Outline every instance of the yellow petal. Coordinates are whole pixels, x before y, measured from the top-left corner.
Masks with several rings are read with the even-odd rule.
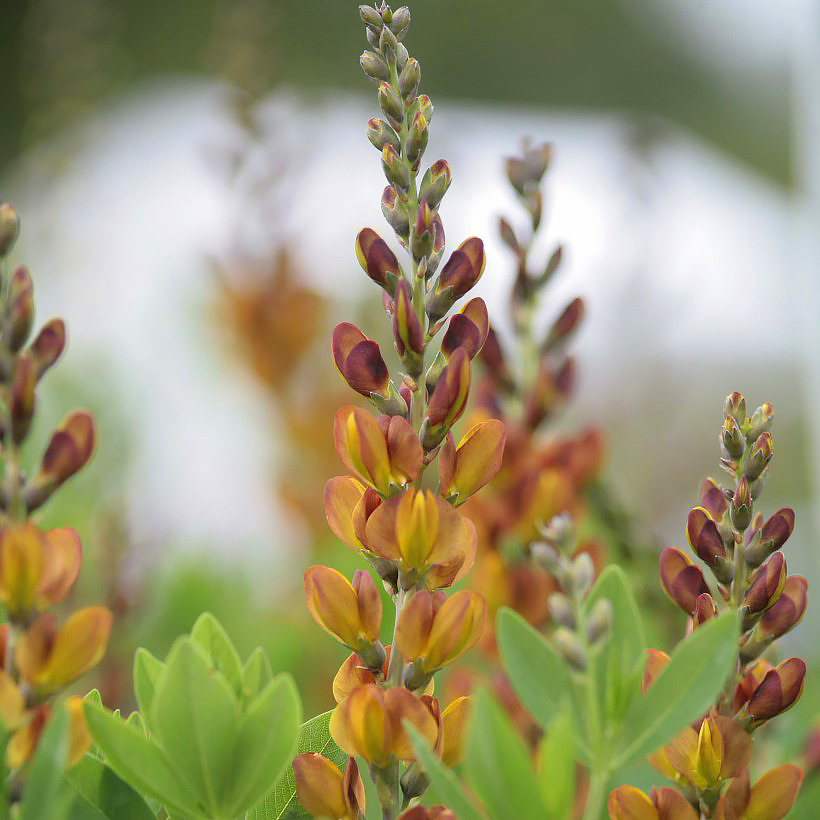
[[[304,809],[313,817],[347,818],[347,811],[344,796],[343,776],[337,767],[330,761],[318,754],[304,754],[296,757],[292,764],[298,799]]]
[[[442,762],[447,766],[452,768],[461,762],[464,736],[471,706],[471,697],[465,696],[455,700],[443,711],[441,718],[443,741],[441,751]]]
[[[357,551],[363,547],[356,534],[353,522],[353,513],[364,492],[364,485],[356,479],[349,476],[336,476],[327,482],[324,489],[324,506],[328,524],[337,538],[349,547]]]

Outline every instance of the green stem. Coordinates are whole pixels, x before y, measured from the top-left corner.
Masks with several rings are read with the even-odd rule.
[[[584,809],[582,820],[600,820],[602,805],[605,797],[605,793],[609,776],[609,772],[607,767],[596,767],[590,769],[590,779]]]
[[[406,590],[400,587],[395,598],[395,618],[393,636],[391,644],[391,652],[386,681],[388,686],[398,686],[402,683],[401,679],[403,670],[403,659],[396,646],[396,631],[400,614],[404,604],[407,594]]]

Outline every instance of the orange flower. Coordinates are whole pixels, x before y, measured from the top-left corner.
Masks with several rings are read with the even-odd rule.
[[[349,757],[344,776],[332,762],[318,754],[310,753],[297,756],[292,763],[297,795],[302,806],[311,816],[333,818],[333,820],[357,820],[360,811],[365,812],[365,793],[355,760]]]
[[[23,680],[31,684],[38,693],[54,692],[72,682],[98,663],[105,651],[110,633],[112,617],[110,612],[106,607],[96,606],[81,610],[71,615],[59,629],[54,614],[40,615],[21,636],[15,650],[15,663]]]
[[[769,771],[758,780],[754,787],[750,787],[749,773],[747,768],[731,782],[725,794],[717,804],[715,815],[716,820],[779,820],[787,816],[798,794],[804,773],[797,767],[792,765],[781,765]]]
[[[350,694],[333,712],[330,722],[330,734],[339,747],[349,755],[361,757],[379,767],[385,767],[391,759],[412,760],[414,756],[410,742],[403,727],[404,720],[420,732],[431,747],[437,739],[438,729],[436,721],[422,701],[403,687],[393,687],[384,690],[372,683],[355,688]]]
[[[622,786],[611,793],[608,802],[609,820],[698,820],[699,815],[682,795],[671,789],[651,790],[649,797],[641,791],[630,786]]]
[[[428,491],[420,492],[408,491],[378,507],[367,520],[365,531],[367,544],[370,550],[385,559],[396,562],[403,573],[424,576],[430,588],[449,586],[468,572],[474,560],[476,539],[475,529],[471,522],[463,517],[441,498]]]
[[[440,493],[451,502],[460,504],[490,481],[498,471],[502,462],[506,437],[506,427],[502,422],[492,419],[475,424],[455,446],[452,435],[448,433],[439,458],[439,471]]]
[[[28,723],[13,734],[9,740],[6,755],[6,762],[10,768],[17,769],[29,761],[35,752],[38,740],[47,723],[52,711],[52,704],[43,704],[36,709]],[[92,741],[84,716],[82,698],[78,696],[71,696],[64,702],[68,715],[68,747],[66,755],[66,767],[71,767],[80,761],[90,746]]]

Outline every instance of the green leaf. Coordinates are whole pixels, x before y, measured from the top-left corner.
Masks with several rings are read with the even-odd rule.
[[[149,718],[151,708],[158,680],[165,668],[165,664],[154,656],[147,650],[143,648],[138,648],[135,654],[134,661],[133,679],[134,691],[138,706],[144,720]]]
[[[296,796],[295,781],[291,765],[279,780],[273,789],[247,813],[247,820],[288,820],[309,817],[299,804]],[[299,737],[294,757],[302,754],[311,753],[321,754],[342,770],[346,767],[347,756],[335,743],[329,735],[329,722],[333,710],[321,714],[302,724],[299,731]]]
[[[410,739],[418,761],[424,770],[430,782],[430,789],[436,799],[448,807],[461,820],[482,820],[483,814],[477,810],[453,771],[447,768],[427,744],[426,740],[412,725],[405,723],[405,728]]]
[[[242,690],[242,671],[240,658],[230,639],[222,626],[211,613],[206,612],[199,616],[191,631],[191,639],[204,650],[206,656],[215,668],[219,670],[233,688],[237,696],[241,696]]]
[[[137,792],[111,769],[94,756],[86,754],[83,759],[65,773],[65,778],[72,788],[76,796],[69,815],[69,820],[82,820],[96,818],[100,820],[155,820],[156,816]]]
[[[155,729],[158,740],[182,781],[212,813],[218,816],[223,809],[223,797],[230,790],[233,777],[233,760],[239,721],[239,704],[233,690],[223,675],[214,672],[201,648],[191,639],[183,638],[177,641],[169,654],[166,668],[158,681],[152,704],[150,725]]]
[[[648,755],[706,712],[719,694],[736,662],[737,652],[738,622],[735,612],[727,612],[705,623],[675,649],[668,664],[657,677],[644,698],[636,697],[624,721],[624,730],[617,743],[612,757],[612,768],[618,768]]]
[[[534,774],[530,755],[520,735],[507,716],[486,689],[479,689],[475,695],[466,733],[464,751],[464,769],[466,781],[489,809],[492,817],[501,820],[514,817],[523,820],[543,820],[545,809],[539,786]]]
[[[261,647],[257,647],[251,654],[241,671],[243,701],[253,700],[272,679],[273,675],[267,654]]]
[[[226,812],[233,816],[241,813],[248,809],[276,784],[293,758],[299,736],[301,716],[301,703],[294,683],[290,675],[280,675],[272,681],[250,705],[242,718],[233,757],[233,782],[224,805],[231,808]]]
[[[174,812],[199,818],[204,816],[198,806],[196,798],[181,782],[175,770],[161,749],[149,741],[143,732],[123,721],[94,703],[86,701],[84,711],[89,730],[105,756],[106,761],[117,774],[141,792],[155,799]]]
[[[543,729],[552,721],[559,706],[570,694],[570,679],[565,664],[544,638],[518,614],[507,608],[501,608],[497,618],[497,642],[505,670],[518,697]]]
[[[565,820],[570,817],[575,791],[575,749],[571,716],[565,708],[556,717],[547,729],[539,747],[537,777],[549,820]]]
[[[598,600],[608,599],[612,606],[612,624],[609,638],[600,654],[591,659],[590,674],[594,681],[601,710],[610,724],[619,725],[635,694],[634,684],[636,680],[635,671],[643,661],[645,645],[643,625],[637,604],[625,574],[619,566],[611,565],[604,569],[584,603],[584,609],[587,617]]]
[[[19,811],[19,820],[61,820],[66,816],[72,795],[64,787],[63,775],[68,747],[68,714],[63,704],[52,711],[46,726],[38,741],[36,751],[31,763]]]

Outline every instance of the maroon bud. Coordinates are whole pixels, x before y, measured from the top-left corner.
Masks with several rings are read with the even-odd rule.
[[[33,319],[34,306],[33,295],[33,284],[29,272],[21,266],[13,274],[9,283],[7,309],[4,332],[8,348],[13,352],[19,351],[25,343],[30,332]]]
[[[771,460],[773,453],[773,441],[770,432],[762,432],[755,441],[744,467],[744,474],[751,483],[759,478]]]
[[[709,589],[699,568],[693,565],[684,553],[679,550],[670,547],[661,551],[659,558],[659,574],[661,583],[668,597],[675,603],[688,615],[693,614],[698,596],[704,593],[709,593]]]
[[[398,282],[395,293],[395,303],[393,313],[393,331],[395,344],[400,357],[407,360],[406,364],[409,369],[409,375],[416,377],[421,373],[421,362],[418,356],[424,349],[424,333],[413,306],[410,288],[406,280],[402,279]]]
[[[710,593],[702,593],[697,597],[692,615],[694,627],[700,626],[708,620],[716,616],[718,611],[716,604]]]
[[[730,515],[732,523],[738,532],[743,532],[749,525],[752,519],[752,508],[753,502],[748,479],[744,476],[738,482],[731,501],[730,510]]]
[[[451,356],[436,384],[428,404],[426,423],[428,429],[425,438],[425,449],[430,450],[440,442],[447,431],[463,412],[466,406],[470,384],[470,360],[463,348],[458,348]]]
[[[377,343],[368,339],[351,323],[341,323],[333,330],[332,345],[333,358],[340,373],[352,389],[366,397],[376,394],[386,397],[389,393],[389,373],[382,357]]]
[[[728,395],[725,401],[723,410],[724,418],[731,417],[740,425],[744,424],[746,417],[746,412],[745,399],[741,393],[736,391]]]
[[[793,706],[801,695],[805,681],[806,665],[801,659],[793,658],[783,662],[768,672],[754,691],[746,707],[746,714],[752,718],[759,724],[784,712]]]
[[[758,622],[757,629],[759,636],[766,640],[773,640],[780,637],[790,631],[799,624],[805,614],[807,603],[807,580],[800,576],[791,576],[786,579],[780,596],[774,604],[765,611]]]
[[[489,320],[486,305],[483,299],[478,297],[469,301],[460,312],[451,318],[447,331],[442,339],[441,350],[448,359],[457,348],[462,347],[468,355],[471,360],[480,352],[487,338],[489,330]]]
[[[455,301],[465,294],[477,283],[483,272],[486,260],[482,241],[474,237],[466,240],[453,252],[441,271],[433,293],[428,301],[427,311],[433,322],[444,316]]]
[[[710,567],[716,563],[716,559],[726,557],[725,545],[716,525],[705,508],[697,507],[690,511],[687,521],[687,540],[694,553]]]
[[[30,428],[34,413],[35,405],[36,367],[30,356],[23,354],[16,359],[14,374],[11,385],[10,398],[12,437],[16,444],[20,444],[25,438]]]
[[[397,282],[402,276],[397,258],[387,244],[376,232],[369,228],[363,228],[356,237],[356,253],[358,261],[363,269],[371,279],[382,287],[392,296]]]
[[[758,569],[751,578],[750,583],[742,602],[742,607],[746,607],[750,615],[754,616],[764,612],[776,602],[780,596],[784,587],[786,576],[786,566],[783,554],[777,551],[766,564]]]
[[[700,486],[700,498],[702,507],[706,509],[712,519],[716,522],[720,522],[727,508],[727,500],[721,488],[713,478],[705,478]]]
[[[29,348],[29,353],[35,363],[38,380],[58,359],[65,347],[66,339],[65,323],[60,319],[51,319],[43,326]]]
[[[567,306],[551,327],[543,346],[545,352],[549,351],[568,340],[580,324],[584,313],[584,302],[579,298],[575,298]]]

